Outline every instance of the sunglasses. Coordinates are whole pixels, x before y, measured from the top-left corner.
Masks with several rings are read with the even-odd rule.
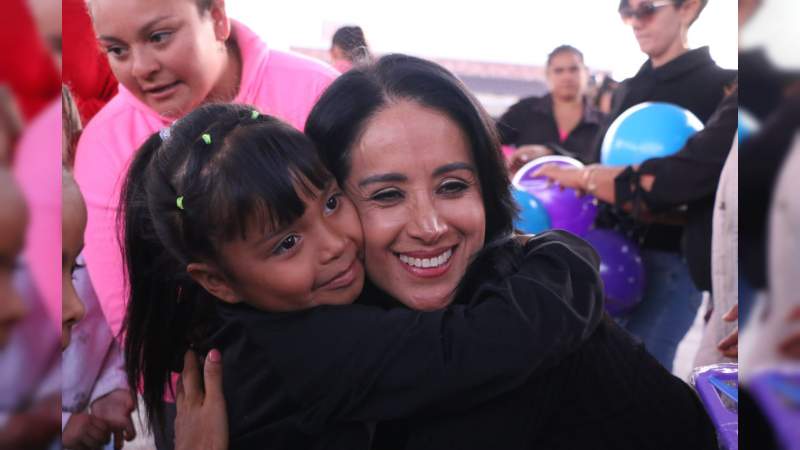
[[[673,4],[674,2],[670,0],[664,0],[660,1],[653,1],[640,3],[638,7],[635,9],[628,6],[623,6],[619,8],[619,13],[623,21],[627,24],[631,22],[634,18],[642,22],[647,22],[651,20],[659,8]]]

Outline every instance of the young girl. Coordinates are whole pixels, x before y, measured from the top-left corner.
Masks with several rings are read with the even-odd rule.
[[[230,101],[251,104],[300,128],[317,97],[337,75],[333,69],[319,62],[294,54],[270,49],[257,35],[242,24],[228,18],[224,0],[92,0],[88,4],[100,45],[107,53],[111,70],[120,84],[118,94],[87,124],[79,142],[75,167],[75,177],[86,200],[88,212],[87,235],[91,236],[83,253],[101,305],[113,333],[119,334],[125,310],[125,284],[123,278],[122,261],[115,229],[116,212],[122,180],[135,150],[153,133],[167,126],[202,103],[210,101]]]
[[[585,243],[565,235],[540,237],[525,246],[524,255],[504,267],[489,258],[478,270],[506,275],[502,282],[465,290],[475,300],[430,313],[360,304],[351,305],[363,287],[361,227],[352,203],[344,196],[307,138],[287,125],[243,106],[209,105],[195,110],[164,132],[151,137],[134,158],[123,192],[125,257],[131,290],[125,325],[127,369],[131,386],[142,384],[147,413],[157,422],[163,421],[162,396],[171,371],[179,369],[186,346],[222,349],[232,448],[308,448],[313,447],[370,448],[374,422],[422,412],[462,411],[521,385],[535,369],[548,367],[573,350],[595,329],[602,314],[602,295],[596,270],[597,257]],[[563,324],[569,332],[546,333],[541,321],[546,319]]]

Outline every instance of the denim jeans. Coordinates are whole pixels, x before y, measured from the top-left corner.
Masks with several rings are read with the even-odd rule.
[[[647,350],[667,369],[671,371],[677,347],[691,326],[702,301],[702,293],[695,286],[690,276],[687,264],[679,253],[650,250],[642,250],[641,255],[645,270],[645,293],[642,301],[623,322],[626,329],[643,341]]]

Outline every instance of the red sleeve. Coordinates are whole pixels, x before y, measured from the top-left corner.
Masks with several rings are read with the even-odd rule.
[[[28,9],[25,0],[9,0],[4,3],[3,12],[0,16],[0,84],[7,84],[13,93],[26,121],[34,117],[60,93],[60,78],[52,56],[40,36],[33,18]]]
[[[63,81],[69,86],[78,108],[84,125],[117,93],[117,81],[112,73],[105,55],[100,51],[86,6],[85,0],[62,0],[62,19],[63,27],[62,34],[64,43],[63,62]]]

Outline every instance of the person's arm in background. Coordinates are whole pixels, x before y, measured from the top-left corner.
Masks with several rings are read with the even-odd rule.
[[[640,212],[664,211],[689,202],[714,195],[720,174],[735,134],[738,120],[737,96],[734,92],[723,100],[705,128],[690,138],[681,150],[668,157],[650,159],[637,166],[621,167],[593,165],[580,169],[564,168],[553,165],[542,167],[538,173],[565,187],[574,188],[591,194],[600,200],[617,205],[628,211],[633,210],[635,202],[639,202]]]

